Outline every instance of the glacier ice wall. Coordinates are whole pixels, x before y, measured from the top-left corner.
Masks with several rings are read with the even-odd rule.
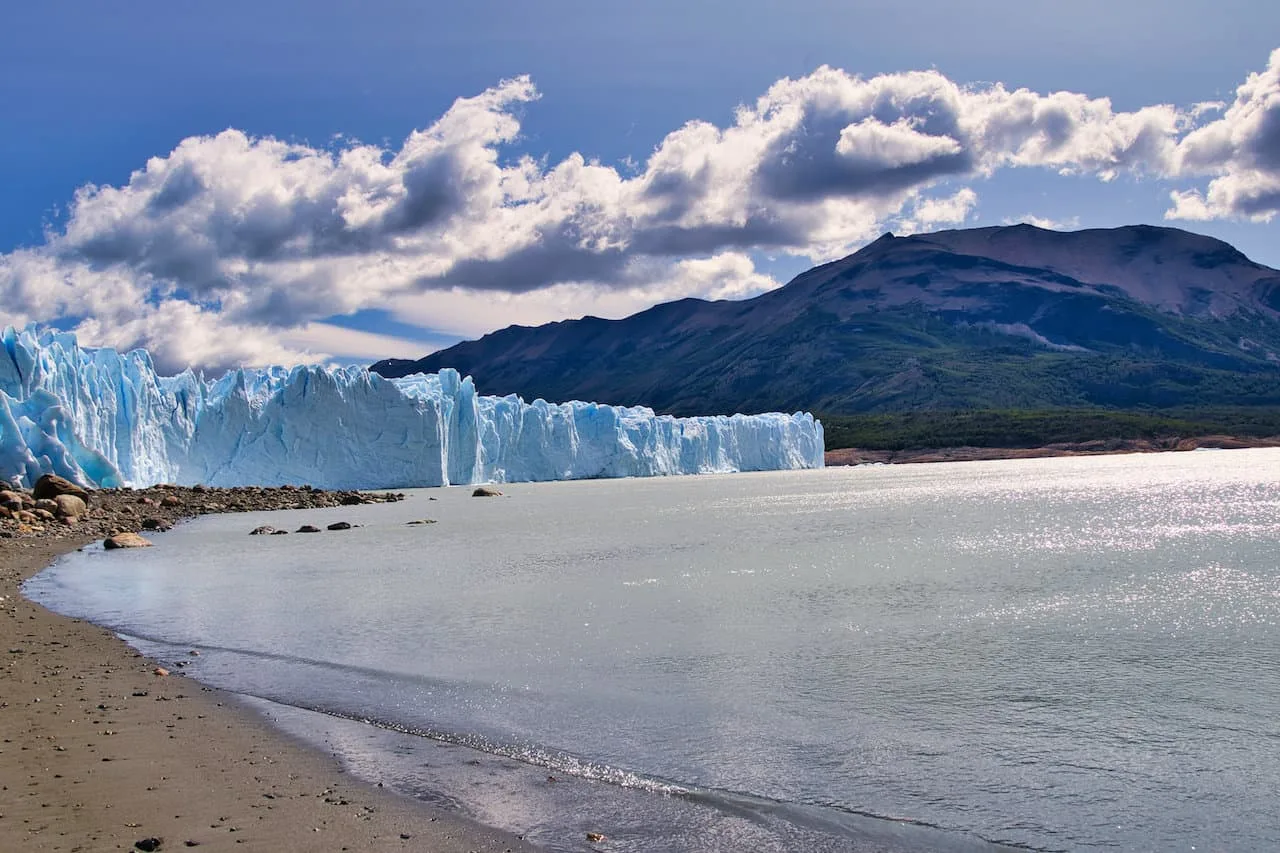
[[[388,380],[363,368],[306,366],[233,371],[212,382],[187,371],[173,377],[159,377],[147,352],[81,348],[72,334],[6,328],[0,336],[0,478],[28,485],[48,471],[91,486],[141,486],[164,482],[223,486],[305,484],[328,488],[377,488],[806,468],[823,465],[823,429],[810,414],[683,418],[656,415],[651,409],[573,402],[560,404],[478,395],[471,379],[452,370]]]

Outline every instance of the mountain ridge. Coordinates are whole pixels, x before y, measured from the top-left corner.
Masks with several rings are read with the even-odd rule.
[[[1280,403],[1280,271],[1255,263],[1224,241],[1176,229],[1145,225],[1063,232],[1018,225],[897,236],[887,233],[852,255],[807,270],[779,288],[744,301],[677,300],[616,320],[588,317],[536,326],[511,326],[418,359],[379,361],[372,369],[390,377],[451,366],[471,375],[486,393],[647,405],[673,414],[801,409],[834,413],[982,408]]]

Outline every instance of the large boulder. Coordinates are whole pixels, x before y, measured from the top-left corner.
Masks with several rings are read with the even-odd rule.
[[[127,532],[122,532],[114,535],[108,538],[104,541],[104,548],[109,550],[118,549],[151,547],[152,543],[137,533]]]
[[[91,498],[88,491],[82,487],[64,478],[54,474],[45,474],[37,480],[32,491],[35,500],[46,499],[53,499],[60,495],[69,494],[80,498],[87,504]]]
[[[62,494],[53,499],[55,509],[51,511],[61,517],[70,517],[81,518],[85,516],[88,510],[86,502],[78,496],[71,494]]]

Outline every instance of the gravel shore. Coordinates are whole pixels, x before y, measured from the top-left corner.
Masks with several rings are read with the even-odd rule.
[[[20,584],[62,554],[116,532],[150,533],[178,520],[201,513],[318,507],[398,499],[396,495],[369,496],[304,489],[216,489],[161,487],[152,489],[93,492],[86,515],[73,521],[0,517],[0,800],[0,850],[69,851],[176,849],[304,851],[322,850],[505,851],[533,850],[521,840],[365,784],[345,774],[333,759],[288,738],[230,696],[176,674],[158,674],[158,663],[143,657],[106,629],[55,614],[21,597]]]

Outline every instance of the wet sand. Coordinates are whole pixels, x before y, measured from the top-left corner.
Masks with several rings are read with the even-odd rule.
[[[344,773],[335,760],[288,738],[231,696],[176,674],[157,675],[157,663],[138,654],[108,630],[52,613],[20,596],[19,585],[63,553],[92,541],[91,535],[64,535],[58,538],[0,538],[0,807],[0,851],[81,851],[153,849],[312,851],[517,851],[534,849],[517,838],[365,784]],[[161,847],[151,848],[147,839],[160,839]]]

